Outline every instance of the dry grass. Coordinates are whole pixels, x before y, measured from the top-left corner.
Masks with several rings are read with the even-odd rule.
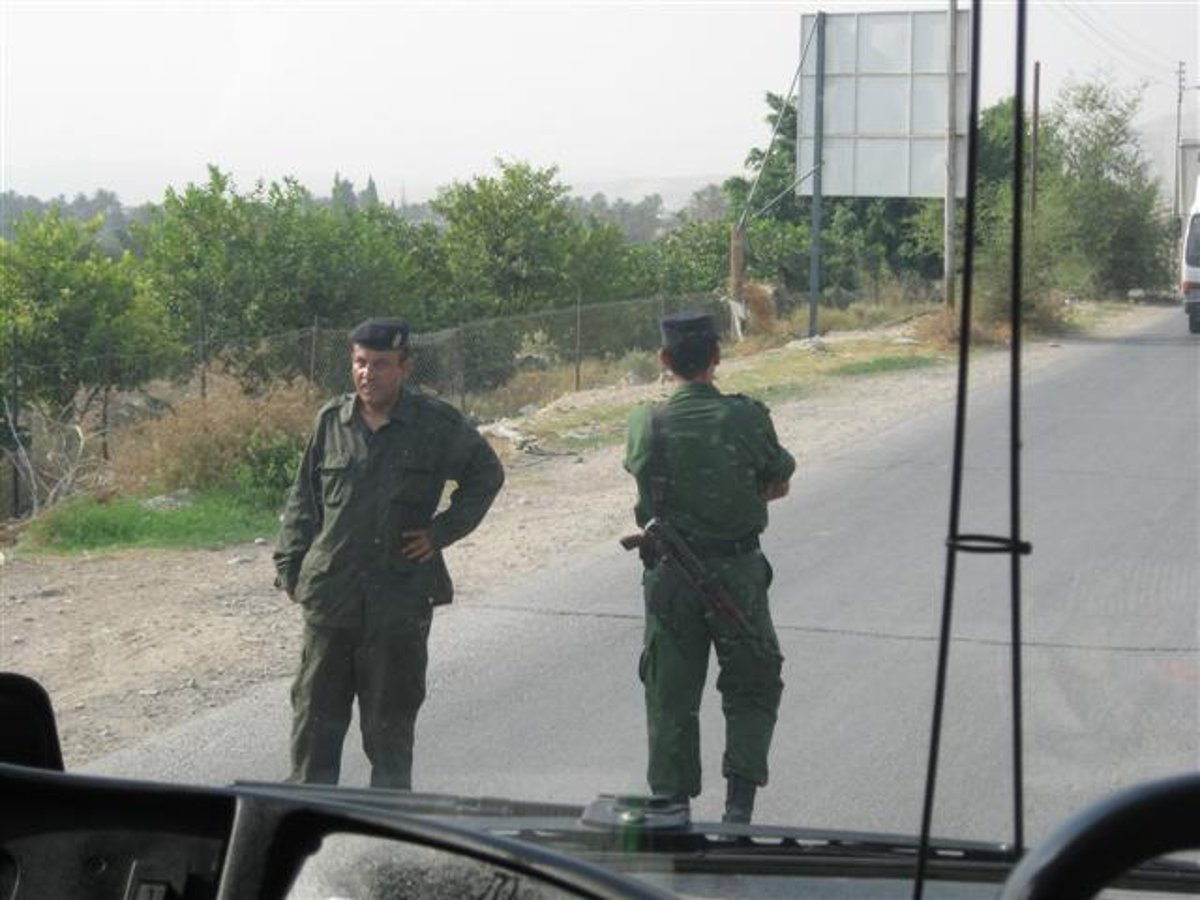
[[[564,363],[542,369],[519,372],[502,385],[485,394],[467,394],[465,408],[471,416],[483,421],[514,415],[530,406],[539,407],[554,399],[576,391],[576,373],[574,364]],[[647,383],[657,378],[661,369],[656,355],[652,351],[640,352],[632,351],[620,359],[606,360],[591,358],[583,360],[580,367],[578,385],[580,391],[608,387],[624,383]],[[453,402],[457,403],[458,398],[448,397]]]
[[[182,487],[205,488],[229,485],[237,465],[244,460],[250,435],[262,434],[282,435],[302,438],[311,429],[314,413],[322,399],[307,382],[277,382],[249,395],[233,378],[209,374],[207,397],[189,396],[175,403],[173,410],[161,418],[147,421],[119,432],[114,438],[113,473],[117,488],[123,491],[172,490]]]

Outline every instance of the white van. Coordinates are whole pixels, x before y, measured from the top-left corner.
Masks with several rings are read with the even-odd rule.
[[[1200,333],[1200,178],[1197,178],[1197,187],[1191,207],[1183,224],[1181,252],[1180,290],[1183,308],[1189,319],[1189,329],[1192,334]]]

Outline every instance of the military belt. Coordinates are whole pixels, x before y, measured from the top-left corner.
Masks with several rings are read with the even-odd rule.
[[[704,540],[683,536],[686,542],[699,557],[726,557],[742,555],[756,551],[760,549],[759,535],[752,535],[748,537],[731,540]]]

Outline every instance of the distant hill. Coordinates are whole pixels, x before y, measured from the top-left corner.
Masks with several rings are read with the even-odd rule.
[[[572,194],[586,199],[597,193],[603,193],[608,200],[624,199],[633,202],[639,201],[655,193],[662,197],[664,209],[677,212],[685,207],[695,192],[711,184],[721,185],[732,174],[719,174],[688,176],[638,177],[589,182],[568,182]]]

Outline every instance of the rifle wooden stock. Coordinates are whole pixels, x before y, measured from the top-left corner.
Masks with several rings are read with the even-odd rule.
[[[625,536],[619,539],[619,544],[624,550],[628,551],[641,548],[646,536],[641,532]]]

